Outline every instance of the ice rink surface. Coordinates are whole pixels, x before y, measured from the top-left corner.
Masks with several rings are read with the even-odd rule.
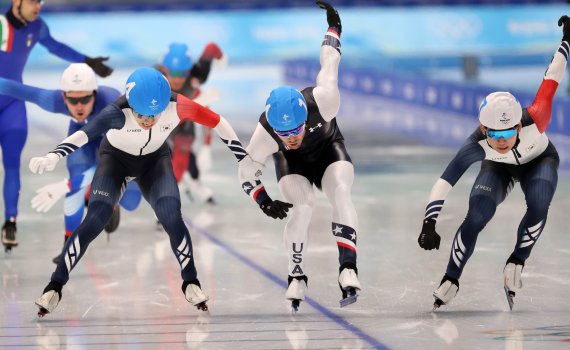
[[[67,176],[63,161],[53,173],[33,176],[26,167],[30,158],[50,151],[65,136],[67,121],[30,106],[28,141],[22,159],[22,187],[18,225],[19,246],[10,254],[0,253],[1,296],[0,309],[0,349],[423,349],[568,349],[570,345],[570,268],[570,250],[566,219],[570,205],[570,183],[568,174],[562,172],[545,229],[523,271],[524,289],[516,296],[514,310],[510,312],[503,292],[502,269],[515,244],[516,230],[524,212],[524,199],[518,185],[496,212],[494,219],[479,236],[477,247],[460,280],[460,291],[452,304],[431,313],[433,294],[445,271],[453,237],[467,211],[467,198],[479,166],[474,165],[450,193],[436,228],[442,237],[441,250],[428,252],[418,247],[417,240],[429,191],[456,150],[430,147],[389,132],[364,130],[340,115],[338,119],[357,172],[352,194],[360,220],[358,247],[359,278],[363,287],[357,303],[339,308],[338,253],[330,228],[331,209],[322,192],[318,194],[311,227],[306,266],[309,283],[308,297],[294,316],[285,298],[287,258],[282,239],[284,222],[267,218],[241,190],[234,156],[218,141],[213,142],[214,167],[203,175],[203,181],[213,189],[217,205],[209,207],[182,196],[183,214],[191,230],[199,278],[209,298],[209,314],[197,310],[184,299],[178,265],[164,232],[157,229],[151,208],[145,202],[134,212],[123,211],[119,229],[110,236],[103,232],[93,243],[72,274],[57,310],[38,321],[34,301],[41,293],[55,267],[51,260],[60,251],[63,239],[62,203],[46,214],[34,213],[29,204],[37,188]],[[246,145],[262,107],[258,105],[250,120],[234,120],[226,113]],[[272,198],[281,199],[270,162],[263,180]],[[38,85],[57,87],[58,74],[47,72]],[[387,105],[397,113],[405,106]]]

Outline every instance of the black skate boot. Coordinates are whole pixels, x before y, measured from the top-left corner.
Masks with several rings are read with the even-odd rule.
[[[52,261],[54,264],[58,264],[60,260],[62,257],[62,253],[59,254],[52,259]],[[64,247],[65,245],[65,244],[69,237],[66,234],[64,237]]]
[[[15,218],[12,217],[8,220],[6,220],[2,228],[2,243],[5,248],[5,252],[11,252],[12,248],[17,246],[18,244],[16,237],[17,231]]]
[[[305,295],[308,288],[308,280],[307,276],[304,275],[300,276],[288,276],[288,288],[285,295],[286,299],[290,300],[291,302],[292,313],[296,313],[298,311],[301,301],[305,300]]]
[[[62,297],[62,289],[63,285],[55,281],[51,281],[44,289],[43,293],[40,297],[36,299],[35,303],[39,308],[38,317],[42,317],[49,313],[51,313],[57,306]]]
[[[339,302],[341,308],[351,304],[356,302],[358,297],[357,292],[361,290],[361,286],[358,279],[358,270],[355,264],[351,263],[345,263],[340,266],[339,271],[339,276],[338,281],[342,294],[342,298]]]
[[[109,233],[108,234],[112,233],[117,230],[118,227],[120,222],[120,207],[118,204],[113,208],[113,213],[111,217],[104,227],[105,232]]]
[[[433,295],[435,299],[432,311],[434,311],[440,307],[440,306],[449,304],[456,295],[458,291],[459,287],[459,283],[457,279],[447,276],[449,275],[444,275],[439,287],[436,291],[434,291]]]
[[[523,286],[521,277],[524,266],[524,262],[515,257],[512,253],[505,265],[504,270],[504,289],[510,310],[512,310],[514,305],[514,298],[517,292],[521,290]]]
[[[196,279],[192,281],[184,281],[182,285],[182,291],[184,292],[186,300],[196,307],[200,310],[204,311],[208,311],[208,307],[206,303],[210,298],[201,290],[201,286],[199,281]]]

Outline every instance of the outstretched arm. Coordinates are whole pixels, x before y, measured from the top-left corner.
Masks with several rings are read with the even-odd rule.
[[[56,113],[66,113],[67,111],[63,102],[61,90],[47,90],[23,84],[16,81],[3,78],[0,77],[0,94],[9,96],[17,99],[34,103],[46,111]]]
[[[330,5],[324,2],[318,1],[319,6],[327,10],[327,18],[329,26],[321,46],[320,59],[321,69],[317,75],[316,86],[313,91],[314,96],[320,113],[326,121],[330,121],[337,115],[340,105],[340,93],[338,87],[338,70],[341,54],[340,34],[341,30],[340,18],[337,11]]]
[[[176,94],[177,110],[177,114],[181,120],[190,120],[214,129],[214,130],[233,153],[238,160],[239,161],[245,157],[246,153],[233,128],[226,119],[209,109],[180,94]]]
[[[570,18],[567,16],[563,16],[558,20],[558,25],[563,27],[563,36],[561,44],[555,53],[545,73],[543,81],[539,89],[531,106],[527,107],[529,113],[538,128],[539,132],[544,133],[550,122],[552,111],[552,102],[558,86],[564,76],[570,50]]]
[[[90,141],[105,133],[112,128],[119,129],[124,126],[125,120],[124,114],[115,104],[111,104],[103,109],[98,116],[74,133],[65,139],[52,151],[41,157],[35,157],[30,160],[29,167],[32,172],[41,174],[45,171],[50,171],[54,170],[57,163],[60,159],[67,156]]]

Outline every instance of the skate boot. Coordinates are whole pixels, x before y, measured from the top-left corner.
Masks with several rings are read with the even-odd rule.
[[[11,252],[12,247],[16,247],[18,244],[16,237],[17,231],[15,218],[12,217],[8,220],[6,220],[2,228],[2,243],[5,249],[5,252]]]
[[[292,312],[295,313],[299,310],[300,302],[305,299],[305,295],[308,288],[308,278],[304,275],[302,276],[298,276],[294,277],[292,276],[288,276],[288,288],[285,295],[286,299],[291,301]]]
[[[442,305],[446,305],[450,303],[452,299],[456,296],[459,288],[459,284],[458,280],[445,275],[442,280],[439,287],[433,294],[435,298],[435,302],[434,302],[432,311],[436,310]]]
[[[357,276],[358,272],[357,267],[353,264],[343,264],[340,268],[340,272],[338,280],[339,286],[341,290],[342,294],[342,298],[340,301],[340,307],[344,307],[356,302],[358,296],[357,292],[361,290],[361,286]]]
[[[104,227],[105,232],[109,233],[108,234],[112,233],[117,230],[118,227],[120,222],[120,206],[116,205],[113,210],[113,213],[111,217]]]
[[[201,290],[201,286],[199,281],[196,279],[190,282],[186,281],[183,282],[182,289],[185,295],[186,300],[196,307],[200,310],[204,311],[208,311],[208,307],[206,303],[210,298]]]
[[[521,276],[524,266],[524,262],[523,262],[511,255],[507,261],[506,265],[504,269],[504,287],[505,293],[509,306],[510,310],[512,310],[514,305],[514,299],[516,292],[520,291],[523,288]]]
[[[62,253],[59,254],[55,257],[52,259],[52,261],[54,264],[58,264],[62,257]],[[65,244],[69,237],[66,234],[64,237],[64,247],[65,245]]]
[[[50,282],[45,288],[42,295],[36,299],[35,303],[39,308],[38,317],[42,317],[49,313],[51,313],[57,306],[62,297],[62,287],[64,286],[59,283],[54,281],[50,281]]]

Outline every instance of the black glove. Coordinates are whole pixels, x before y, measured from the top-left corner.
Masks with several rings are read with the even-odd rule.
[[[565,41],[570,42],[570,18],[566,15],[562,15],[558,21],[558,26],[563,26],[563,36],[562,41]]]
[[[426,250],[439,249],[440,243],[440,237],[435,230],[435,226],[436,222],[434,219],[424,219],[423,224],[422,230],[418,238],[418,242],[420,247]]]
[[[322,1],[318,0],[320,1],[316,1],[316,4],[323,9],[327,10],[327,20],[329,27],[334,27],[338,30],[338,34],[340,35],[342,30],[341,20],[337,11],[333,6],[326,2]]]
[[[92,68],[95,73],[101,77],[106,77],[110,75],[113,71],[113,69],[103,63],[103,62],[108,60],[110,58],[108,57],[97,57],[93,58],[87,57],[85,59],[85,63]]]
[[[260,204],[260,207],[265,214],[275,219],[282,219],[286,217],[289,209],[293,207],[293,205],[289,203],[283,202],[278,200],[272,201],[269,197]]]

